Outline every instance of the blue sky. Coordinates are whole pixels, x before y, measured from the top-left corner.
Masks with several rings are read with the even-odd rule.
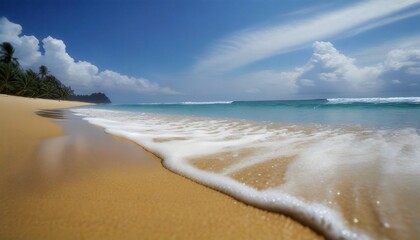
[[[84,1],[41,1],[1,0],[0,5],[0,41],[8,41],[15,45],[17,55],[23,67],[36,69],[42,64],[46,65],[54,75],[80,93],[103,91],[115,102],[149,102],[239,100],[296,99],[342,97],[420,96],[420,0],[358,1],[314,1],[238,0],[122,1],[100,0]]]

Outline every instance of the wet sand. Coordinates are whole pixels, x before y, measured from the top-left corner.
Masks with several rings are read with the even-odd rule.
[[[237,201],[228,196],[203,186],[167,170],[161,166],[160,160],[133,143],[105,134],[103,130],[65,113],[61,118],[59,112],[52,112],[54,119],[38,116],[35,112],[41,109],[65,108],[82,104],[73,102],[31,99],[0,95],[0,110],[2,114],[0,120],[0,239],[175,239],[317,239],[322,238],[306,227],[285,216],[257,209]]]

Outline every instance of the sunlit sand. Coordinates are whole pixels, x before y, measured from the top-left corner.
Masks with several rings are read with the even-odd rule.
[[[53,120],[39,116],[35,112],[41,109],[64,108],[78,105],[82,103],[21,98],[1,95],[0,100],[1,122],[0,169],[0,239],[151,239],[166,239],[170,238],[189,239],[233,239],[259,239],[263,238],[298,239],[322,238],[309,229],[285,216],[260,210],[237,201],[228,196],[205,187],[169,171],[162,167],[158,158],[127,141],[105,134],[101,128],[94,127],[78,119]]]

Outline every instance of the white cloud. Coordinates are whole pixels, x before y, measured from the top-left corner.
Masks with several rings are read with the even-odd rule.
[[[16,50],[15,54],[23,68],[32,68],[36,71],[40,65],[46,65],[51,73],[53,74],[65,84],[72,86],[73,89],[85,92],[90,91],[123,91],[149,93],[172,94],[180,94],[169,88],[160,86],[146,79],[131,77],[109,70],[100,71],[97,66],[89,62],[83,61],[77,61],[67,53],[65,44],[62,40],[56,39],[50,36],[42,40],[42,46],[46,52],[42,55],[39,48],[39,40],[33,36],[22,35],[22,27],[18,24],[10,22],[6,17],[0,18],[0,42],[8,41],[12,43]]]
[[[346,87],[357,88],[371,88],[378,84],[378,81],[375,81],[381,72],[381,66],[367,67],[359,67],[354,64],[354,60],[341,53],[329,42],[315,42],[313,45],[314,51],[313,55],[309,63],[305,66],[306,72],[301,74],[320,80],[329,83],[329,87],[334,85],[341,86],[345,83]]]
[[[314,52],[309,62],[297,70],[298,75],[296,75],[295,81],[298,86],[300,91],[304,91],[309,87],[308,91],[317,91],[312,88],[316,86],[318,91],[329,92],[337,92],[341,93],[349,91],[355,91],[359,92],[371,91],[382,82],[377,78],[381,73],[382,66],[364,67],[359,67],[354,64],[354,60],[341,53],[329,42],[315,42],[313,45]],[[311,79],[309,83],[308,79]]]
[[[2,17],[0,20],[0,42],[10,42],[15,48],[15,53],[20,63],[23,67],[27,67],[32,65],[36,62],[41,58],[41,54],[39,51],[39,42],[37,38],[33,36],[20,36],[22,32],[22,27],[18,24],[12,23],[6,18]]]
[[[317,40],[323,39],[347,32],[359,32],[371,29],[371,28],[389,23],[419,14],[420,12],[418,11],[396,17],[393,14],[397,13],[420,2],[419,0],[391,0],[387,1],[375,0],[359,2],[358,3],[342,9],[294,22],[290,22],[275,26],[256,29],[245,30],[238,33],[221,41],[212,48],[209,53],[198,61],[194,70],[196,72],[222,72],[234,69],[248,64],[257,61],[296,49],[309,44]],[[370,24],[368,28],[364,27],[366,24]]]
[[[380,44],[375,43],[375,45],[367,47],[363,49],[355,51],[351,53],[351,57],[356,58],[358,63],[363,65],[375,63],[384,61],[390,51],[397,49],[416,49],[420,48],[420,34],[415,34],[415,35],[399,37],[399,38],[386,41]]]
[[[172,89],[166,87],[162,87],[157,84],[143,78],[137,78],[126,76],[110,70],[106,70],[99,73],[95,78],[97,84],[104,86],[110,89],[117,89],[126,90],[132,88],[137,89],[138,92],[161,93],[166,94],[180,94]]]
[[[407,18],[414,17],[418,15],[420,15],[420,9],[418,9],[416,10],[411,12],[403,13],[399,15],[383,19],[376,22],[370,23],[362,27],[356,29],[350,33],[347,37],[349,36],[353,36],[366,31],[379,27],[396,22]]]
[[[95,79],[94,77],[98,74],[99,70],[96,66],[88,62],[82,61],[75,61],[66,51],[66,46],[62,40],[55,39],[50,36],[42,40],[43,46],[45,53],[43,56],[41,63],[47,66],[51,72],[64,82],[78,88],[87,88],[91,87]]]
[[[385,64],[389,69],[396,70],[404,69],[409,73],[415,75],[420,75],[420,50],[418,49],[397,49],[389,52],[386,59]]]
[[[245,85],[249,88],[257,88],[261,90],[261,94],[266,94],[271,97],[284,98],[301,94],[321,95],[330,94],[342,96],[367,95],[367,96],[376,95],[376,93],[392,92],[397,85],[399,90],[412,90],[419,85],[420,81],[418,78],[420,66],[420,49],[396,49],[388,53],[386,59],[381,63],[375,65],[360,67],[355,64],[355,59],[349,57],[340,52],[329,42],[315,42],[313,45],[314,53],[306,64],[291,71],[284,72],[271,70],[249,73],[240,77],[237,86]],[[272,92],[277,92],[277,95],[273,95]]]

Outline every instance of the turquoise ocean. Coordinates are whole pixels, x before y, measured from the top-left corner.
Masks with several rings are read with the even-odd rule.
[[[129,139],[142,146],[163,159],[163,165],[170,170],[259,208],[286,214],[331,238],[360,239],[415,239],[420,237],[420,211],[417,206],[420,201],[420,107],[420,97],[396,97],[392,98],[345,98],[279,101],[231,101],[209,102],[153,103],[99,105],[72,109],[74,113],[93,124],[103,127],[106,132]]]

